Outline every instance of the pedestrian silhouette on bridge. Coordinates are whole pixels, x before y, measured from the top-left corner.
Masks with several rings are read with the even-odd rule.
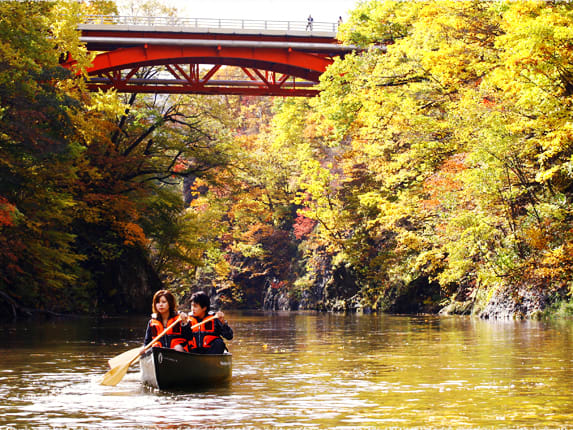
[[[313,29],[313,21],[314,21],[311,15],[309,14],[307,21],[306,31],[312,31]]]

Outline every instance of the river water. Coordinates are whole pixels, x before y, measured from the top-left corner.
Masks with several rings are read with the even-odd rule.
[[[136,364],[116,387],[99,386],[108,358],[135,347],[142,341],[147,318],[114,319],[73,319],[0,326],[0,428],[170,428],[210,427],[287,428],[471,427],[504,428],[512,427],[573,428],[573,322],[495,322],[461,317],[346,315],[289,313],[226,312],[236,338],[227,344],[233,355],[233,380],[228,386],[192,392],[162,392],[142,386],[139,380],[139,368]]]

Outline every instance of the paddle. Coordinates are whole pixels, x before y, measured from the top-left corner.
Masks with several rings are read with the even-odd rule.
[[[166,328],[147,345],[144,348],[138,347],[125,352],[109,360],[108,362],[111,368],[104,376],[100,384],[105,385],[114,386],[121,381],[127,372],[128,368],[139,359],[141,353],[148,349],[157,341],[161,338],[172,328],[181,321],[179,316],[173,323]]]
[[[133,364],[139,360],[141,353],[146,351],[157,341],[161,338],[180,321],[180,316],[177,319],[147,345],[143,349],[139,347],[132,349],[112,358],[108,362],[111,368],[104,376],[100,384],[103,385],[114,386],[121,381],[127,372],[128,368]],[[217,317],[214,315],[190,327],[191,330]]]
[[[108,360],[108,363],[111,369],[112,368],[119,366],[128,362],[140,355],[142,347],[139,347],[132,349],[125,352]],[[154,343],[166,334],[166,332],[180,321],[180,317],[178,319],[152,340],[143,350],[147,350],[150,344],[151,345]]]

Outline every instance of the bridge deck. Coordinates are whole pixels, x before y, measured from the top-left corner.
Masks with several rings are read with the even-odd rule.
[[[166,35],[180,35],[177,37],[201,38],[222,39],[235,38],[263,40],[305,40],[311,42],[337,43],[336,36],[337,32],[319,31],[281,30],[244,29],[238,28],[204,28],[173,26],[118,25],[92,24],[81,24],[77,27],[83,34],[90,33],[103,33],[144,34],[152,37],[159,34]]]
[[[90,76],[88,84],[92,89],[114,88],[119,91],[130,92],[221,94],[273,95],[292,96],[312,96],[319,92],[314,87],[322,73],[335,57],[345,55],[357,48],[342,45],[336,40],[336,24],[324,23],[313,23],[312,29],[304,22],[181,19],[177,18],[99,16],[90,18],[78,27],[81,32],[81,40],[86,43],[89,50],[99,52],[88,72]],[[219,71],[222,66],[238,67],[248,79],[219,78]],[[162,66],[161,72],[152,78],[144,78],[141,67]]]
[[[208,18],[161,17],[149,16],[150,17],[127,16],[90,15],[85,17],[84,24],[93,25],[121,25],[149,27],[176,27],[190,29],[216,29],[223,30],[227,29],[253,31],[261,30],[268,31],[306,32],[307,34],[317,32],[331,33],[335,36],[338,29],[338,24],[327,22],[313,22],[311,26],[305,21],[283,21],[261,20],[228,19]]]

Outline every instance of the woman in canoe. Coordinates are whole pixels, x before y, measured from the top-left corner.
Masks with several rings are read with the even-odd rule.
[[[208,321],[192,330],[192,337],[188,344],[189,352],[205,354],[222,354],[226,350],[226,346],[222,338],[230,340],[233,338],[233,332],[226,320],[223,312],[219,311],[214,314],[217,318]],[[191,298],[191,303],[192,315],[189,316],[189,322],[191,326],[195,326],[209,316],[213,315],[210,311],[210,300],[208,295],[201,291],[193,294]]]
[[[171,329],[161,338],[152,345],[154,346],[174,349],[180,351],[185,351],[189,336],[182,332],[182,326],[188,326],[188,316],[184,313],[178,314],[177,309],[177,304],[175,298],[171,292],[167,290],[160,290],[155,293],[152,303],[152,315],[147,327],[144,341],[144,345],[148,345],[153,339],[176,320],[179,315],[181,318],[181,322],[177,324]]]

